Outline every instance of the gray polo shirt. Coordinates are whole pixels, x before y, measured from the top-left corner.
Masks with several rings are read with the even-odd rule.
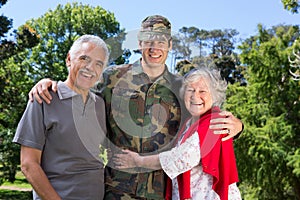
[[[102,199],[104,192],[104,172],[103,165],[99,157],[99,145],[104,142],[106,133],[105,112],[105,107],[103,99],[90,92],[87,102],[84,104],[81,96],[69,89],[63,82],[58,82],[58,93],[50,92],[53,98],[50,105],[45,103],[39,104],[35,101],[34,103],[29,102],[25,111],[19,123],[13,142],[26,146],[38,149],[42,151],[42,158],[41,165],[51,183],[55,189],[63,199],[82,199]],[[38,197],[33,199],[39,199]]]

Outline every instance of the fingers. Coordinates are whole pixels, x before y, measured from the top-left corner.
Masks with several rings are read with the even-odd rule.
[[[114,163],[116,168],[119,169],[125,169],[130,167],[128,163],[128,159],[130,159],[130,155],[126,152],[128,152],[128,150],[122,150],[122,153],[118,153],[114,154],[112,159]]]
[[[229,135],[221,139],[223,141],[225,141],[235,136],[229,134]]]
[[[127,156],[123,154],[115,154],[113,158],[113,160],[112,158],[114,164],[117,169],[126,169],[132,167],[128,164],[127,160]]]
[[[57,92],[57,82],[56,81],[52,81],[52,89],[51,87],[52,91]]]
[[[28,94],[29,100],[31,102],[35,101],[34,100],[34,97],[37,101],[37,102],[41,104],[42,102],[42,101],[39,97],[38,95],[38,98],[35,98],[35,96],[37,93],[36,89],[37,88],[33,87]]]
[[[51,100],[52,100],[52,96],[51,96],[49,91],[48,88],[50,85],[47,83],[43,84],[39,84],[37,85],[38,95],[48,104],[50,104]]]
[[[230,112],[226,111],[222,111],[219,115],[226,116],[226,118],[219,118],[213,119],[211,120],[210,129],[212,129],[214,130],[214,134],[226,134],[228,135],[221,140],[224,141],[225,141],[235,136],[240,132],[242,131],[242,127],[243,125],[241,121],[237,118]]]
[[[223,111],[219,113],[221,116],[224,116],[229,117],[234,115],[230,112],[228,111],[227,111]]]
[[[40,81],[34,86],[29,94],[30,97],[31,95],[30,99],[32,99],[32,95],[39,103],[42,103],[42,99],[43,100],[48,104],[50,104],[52,97],[49,91],[50,86],[52,90],[52,91],[56,92],[57,90],[57,83],[56,81],[52,81],[49,79],[43,79]]]
[[[35,85],[30,91],[28,95],[30,101],[33,102],[34,100],[35,99],[40,105],[42,102],[42,100],[39,95],[37,89]]]

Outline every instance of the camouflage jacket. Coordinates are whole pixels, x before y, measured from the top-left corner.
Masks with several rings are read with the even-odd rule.
[[[97,89],[103,97],[106,104],[108,136],[111,150],[116,153],[121,149],[128,149],[143,154],[149,154],[158,153],[168,149],[172,146],[172,142],[179,128],[181,120],[181,113],[179,96],[179,92],[182,82],[181,78],[171,73],[167,69],[167,65],[165,72],[153,83],[143,71],[139,60],[133,64],[108,67],[103,73],[103,81],[98,85]],[[153,171],[140,168],[136,168],[127,172],[116,170],[113,166],[113,164],[109,164],[106,173],[106,187],[110,187],[119,192],[130,194],[137,197],[143,197],[149,199],[163,199],[165,191],[165,175],[162,170]]]

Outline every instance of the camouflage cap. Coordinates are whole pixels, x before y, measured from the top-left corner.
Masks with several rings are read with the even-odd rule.
[[[171,39],[171,24],[168,19],[160,15],[152,15],[154,16],[149,16],[147,17],[142,21],[141,28],[138,34],[138,39],[141,40],[155,40],[159,39],[164,38],[168,40]],[[165,37],[160,37],[163,36]]]

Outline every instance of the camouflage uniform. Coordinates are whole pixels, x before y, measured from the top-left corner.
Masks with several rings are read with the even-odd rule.
[[[147,74],[143,72],[140,60],[132,64],[110,67],[103,72],[103,78],[102,82],[97,89],[103,97],[106,103],[108,136],[110,145],[110,149],[114,152],[120,152],[120,149],[128,149],[143,154],[149,154],[158,153],[168,149],[172,146],[172,142],[179,128],[181,120],[181,111],[179,97],[179,90],[182,83],[181,78],[169,72],[166,64],[164,73],[154,81],[151,81]],[[124,171],[116,170],[111,162],[106,168],[106,188],[105,199],[113,200],[114,199],[164,199],[166,174],[161,170],[151,171],[148,169],[136,168],[129,171]],[[169,22],[166,18],[159,16],[150,16],[143,21],[141,29],[138,35],[138,40],[165,40],[170,41],[171,37],[171,26]]]
[[[173,139],[176,134],[180,124],[181,118],[181,112],[178,94],[181,83],[181,78],[172,74],[166,69],[162,76],[160,76],[153,84],[147,75],[143,71],[139,60],[133,64],[113,67],[109,67],[103,74],[103,84],[100,89],[106,103],[107,118],[108,126],[108,137],[115,147],[110,147],[114,151],[118,151],[118,148],[123,149],[129,149],[136,152],[148,154],[154,153],[158,153],[169,148]],[[137,168],[131,173],[122,172],[109,165],[106,172],[106,187],[107,191],[112,190],[113,193],[126,193],[131,195],[131,199],[138,197],[142,197],[148,199],[163,199],[165,186],[165,177],[163,170],[151,171],[146,171],[145,169]],[[111,197],[106,198],[111,200]]]

